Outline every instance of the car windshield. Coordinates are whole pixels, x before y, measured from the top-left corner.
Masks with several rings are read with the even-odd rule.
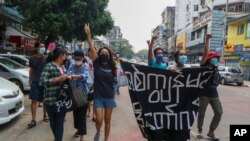
[[[11,69],[19,69],[26,68],[24,66],[9,59],[5,58],[0,58],[0,63],[10,68]]]
[[[241,73],[241,70],[238,68],[229,68],[228,71],[232,73]]]

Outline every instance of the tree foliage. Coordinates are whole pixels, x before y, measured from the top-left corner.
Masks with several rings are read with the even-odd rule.
[[[85,33],[84,35],[83,27],[85,23],[89,22],[91,27],[93,36],[100,35],[105,35],[113,26],[114,22],[109,11],[106,10],[109,0],[16,0],[17,6],[19,11],[22,15],[24,19],[23,18],[23,23],[33,28],[43,40],[47,36],[53,38],[60,36],[67,41],[71,41],[72,39],[85,40],[86,38]]]
[[[139,57],[142,57],[142,59],[146,59],[148,55],[148,49],[143,49],[139,51],[135,54]]]
[[[127,39],[121,39],[123,40],[111,43],[111,46],[113,51],[117,51],[120,52],[120,56],[123,57],[125,57],[129,59],[133,58],[134,56],[133,46],[131,45]]]

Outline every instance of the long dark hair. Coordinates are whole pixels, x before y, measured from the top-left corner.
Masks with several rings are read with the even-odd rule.
[[[49,53],[46,61],[48,63],[54,61],[61,55],[67,54],[66,53],[66,51],[61,47],[57,47],[52,51],[54,52]]]
[[[103,49],[107,49],[109,54],[109,58],[108,63],[107,63],[110,68],[112,69],[112,72],[115,76],[116,74],[116,70],[115,63],[113,59],[111,50],[107,47],[103,47],[99,49],[98,52],[98,56],[100,56],[100,54]],[[96,61],[97,61],[98,64],[101,64],[102,63],[99,57],[98,57]]]

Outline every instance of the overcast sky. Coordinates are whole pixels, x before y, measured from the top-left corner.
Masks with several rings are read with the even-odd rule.
[[[147,48],[146,40],[150,39],[151,37],[151,30],[161,23],[161,14],[165,8],[166,7],[175,5],[175,0],[110,0],[108,8],[109,12],[110,11],[115,22],[115,25],[120,26],[123,34],[123,37],[129,40],[129,42],[133,45],[136,52],[140,50],[141,49]]]

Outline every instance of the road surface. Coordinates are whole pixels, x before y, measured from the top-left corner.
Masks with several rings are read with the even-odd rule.
[[[221,141],[229,141],[229,124],[250,124],[250,87],[241,87],[230,85],[226,86],[220,86],[219,91],[221,99],[223,106],[224,113],[220,125],[216,132],[221,139]],[[53,137],[50,129],[49,124],[42,121],[42,108],[39,108],[37,113],[38,115],[37,122],[38,122],[36,127],[32,129],[26,129],[27,125],[31,119],[31,114],[29,108],[30,100],[29,102],[28,97],[26,94],[25,99],[25,105],[26,109],[24,113],[20,116],[9,123],[0,126],[0,141],[53,141]],[[109,141],[146,141],[142,136],[140,131],[136,123],[128,93],[127,88],[121,88],[121,95],[116,97],[118,107],[114,110],[112,120],[112,128],[110,137]],[[68,113],[66,118],[64,136],[64,141],[78,141],[80,138],[74,138],[75,129],[73,128],[72,113]],[[95,125],[89,117],[87,120],[88,131],[88,135],[84,136],[86,141],[93,141],[93,137],[95,133]],[[204,134],[208,131],[210,122],[212,118],[213,114],[210,105],[208,108],[204,125]],[[193,127],[193,132],[196,132],[196,121]],[[103,140],[103,129],[102,132],[102,136],[101,141]],[[192,141],[196,141],[196,139],[192,138]]]

